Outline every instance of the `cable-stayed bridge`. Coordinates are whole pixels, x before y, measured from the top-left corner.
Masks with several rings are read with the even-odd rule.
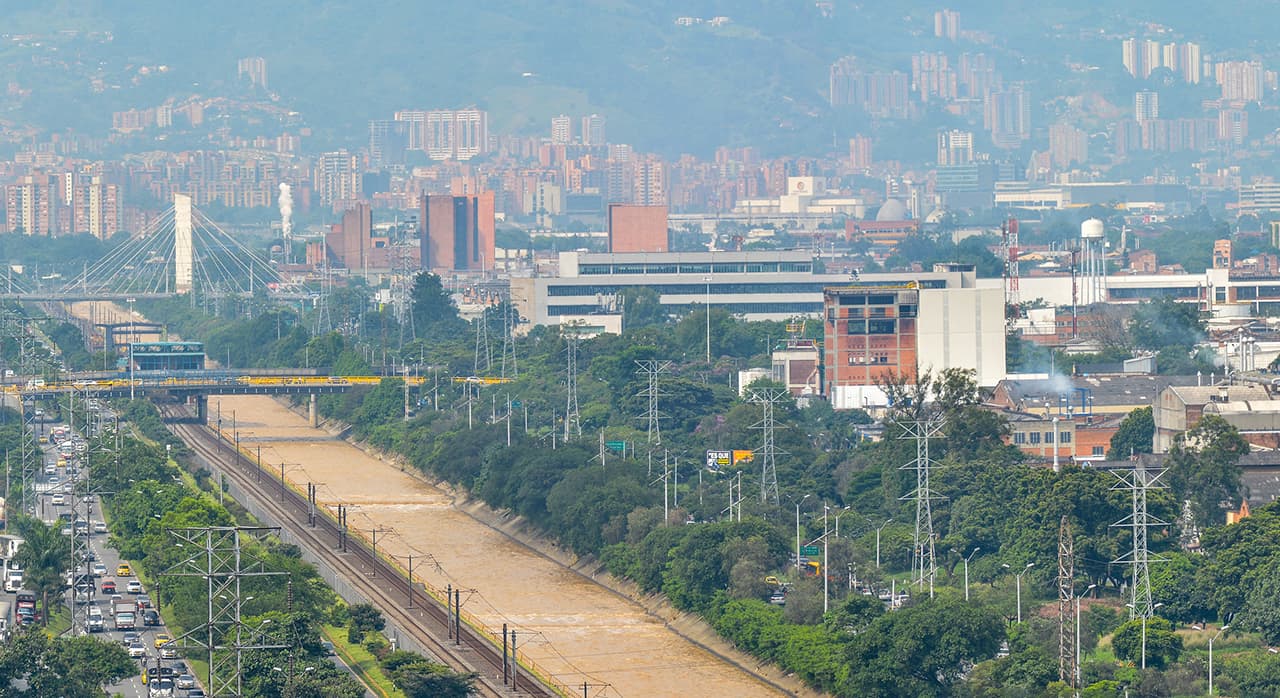
[[[171,207],[142,231],[95,263],[85,266],[79,274],[58,284],[41,284],[35,288],[29,279],[14,278],[11,271],[7,278],[0,278],[0,298],[30,301],[55,301],[153,299],[191,293],[216,297],[236,296],[247,297],[263,291],[278,295],[299,295],[299,289],[289,288],[273,263],[226,232],[193,205],[190,196],[177,194]]]

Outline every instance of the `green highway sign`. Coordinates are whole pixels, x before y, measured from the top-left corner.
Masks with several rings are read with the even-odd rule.
[[[819,546],[806,546],[801,546],[800,552],[801,556],[816,556],[820,554],[821,550]]]
[[[626,441],[606,441],[604,446],[608,449],[612,451],[624,451],[626,446]]]

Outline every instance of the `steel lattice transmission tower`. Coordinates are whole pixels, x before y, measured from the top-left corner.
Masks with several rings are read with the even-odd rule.
[[[913,582],[923,589],[926,583],[933,598],[936,572],[935,535],[932,514],[932,501],[942,498],[931,490],[930,477],[933,464],[929,452],[929,443],[932,438],[937,438],[943,426],[941,419],[924,419],[924,420],[900,423],[905,432],[897,438],[916,440],[916,458],[902,466],[901,470],[914,470],[916,474],[916,487],[900,499],[914,501],[916,506],[916,518],[913,542]]]
[[[473,371],[474,376],[486,376],[492,368],[492,353],[489,336],[489,308],[487,305],[475,322],[475,347]]]
[[[578,396],[578,379],[577,356],[579,337],[571,331],[565,334],[567,367],[566,378],[566,407],[564,423],[564,441],[568,442],[575,436],[581,438],[581,429]]]
[[[256,558],[244,559],[242,548],[243,536],[257,537],[280,529],[264,527],[203,527],[167,529],[188,556],[160,576],[168,578],[199,578],[205,580],[208,610],[206,624],[191,629],[172,641],[180,649],[199,649],[207,652],[208,669],[207,684],[211,696],[242,697],[243,656],[245,652],[254,650],[285,649],[290,645],[271,640],[262,628],[249,627],[242,621],[241,610],[242,601],[241,586],[243,579],[270,576],[288,576],[282,572],[265,571],[261,561]]]
[[[503,341],[501,361],[501,378],[519,378],[516,351],[516,342],[515,329],[520,320],[515,307],[510,298],[503,305]]]
[[[1116,490],[1129,490],[1131,494],[1131,514],[1111,526],[1116,527],[1126,527],[1132,530],[1132,550],[1116,559],[1114,563],[1132,565],[1130,619],[1138,618],[1149,619],[1153,611],[1153,605],[1149,567],[1150,563],[1167,561],[1163,556],[1150,554],[1148,547],[1148,530],[1153,527],[1168,527],[1169,523],[1150,515],[1148,511],[1147,492],[1152,489],[1164,489],[1159,480],[1168,471],[1160,468],[1152,474],[1141,460],[1136,460],[1131,471],[1113,471],[1119,480],[1111,489]]]
[[[1075,658],[1075,636],[1072,627],[1074,595],[1074,560],[1073,539],[1068,517],[1064,515],[1060,521],[1058,553],[1058,583],[1059,597],[1058,620],[1059,646],[1059,680],[1073,684],[1076,675]]]
[[[639,396],[647,398],[647,406],[645,414],[648,456],[648,473],[652,477],[652,461],[654,450],[662,445],[660,426],[660,421],[663,416],[659,409],[659,399],[662,395],[659,382],[661,374],[671,366],[671,361],[645,360],[636,360],[637,374],[646,378],[646,387],[640,392]]]
[[[771,500],[774,505],[778,505],[779,497],[776,469],[776,460],[778,453],[775,442],[775,429],[774,406],[788,397],[790,393],[784,389],[773,388],[749,389],[746,401],[762,405],[762,418],[752,427],[762,431],[763,438],[761,447],[754,452],[760,456],[761,466],[761,504],[768,504]]]

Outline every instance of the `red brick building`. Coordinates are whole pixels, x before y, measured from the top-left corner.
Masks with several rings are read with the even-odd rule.
[[[824,289],[824,388],[828,395],[838,386],[875,386],[895,375],[905,376],[909,382],[914,382],[917,370],[917,330],[916,323],[919,291],[912,288],[878,286],[874,287],[838,287]]]
[[[666,206],[650,206],[623,204],[609,204],[607,218],[609,246],[609,251],[613,253],[626,252],[669,252],[668,233],[668,211]]]
[[[425,195],[421,199],[419,215],[420,241],[420,255],[422,266],[426,269],[448,271],[480,271],[494,269],[495,239],[495,199],[493,191],[485,191],[473,196]]]

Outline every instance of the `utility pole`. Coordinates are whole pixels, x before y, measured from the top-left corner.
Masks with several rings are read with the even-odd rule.
[[[1168,527],[1168,523],[1150,515],[1147,506],[1148,490],[1165,488],[1158,480],[1168,471],[1162,468],[1150,474],[1142,460],[1137,459],[1131,471],[1112,471],[1120,481],[1113,485],[1112,490],[1129,490],[1131,500],[1131,514],[1112,526],[1117,527],[1129,527],[1132,534],[1132,550],[1113,562],[1132,566],[1131,587],[1130,619],[1141,617],[1145,621],[1149,620],[1153,611],[1153,604],[1149,568],[1150,563],[1167,561],[1163,556],[1150,554],[1148,548],[1148,529],[1155,527]]]
[[[579,336],[572,331],[565,333],[567,362],[566,375],[566,408],[564,426],[564,442],[568,443],[574,436],[581,437],[581,429],[578,398],[578,381],[577,352]]]

